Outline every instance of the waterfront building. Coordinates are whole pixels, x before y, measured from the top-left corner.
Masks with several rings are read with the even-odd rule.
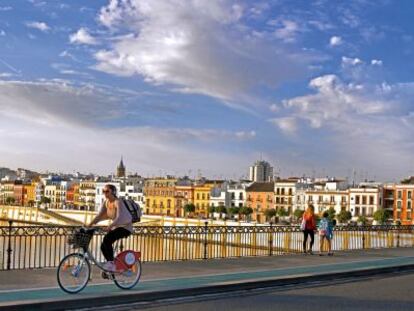
[[[201,180],[196,181],[194,187],[194,198],[195,212],[195,216],[199,217],[208,218],[208,209],[210,205],[210,198],[212,189],[221,185],[224,182],[220,180],[219,181],[213,180],[199,179]]]
[[[177,179],[168,175],[166,178],[152,178],[145,181],[144,188],[144,193],[146,201],[145,210],[147,214],[164,215],[170,216],[175,215],[176,211],[175,205],[176,201],[174,194],[175,192],[175,186]]]
[[[8,200],[15,200],[15,194],[14,189],[15,181],[2,181],[0,184],[0,204],[6,204],[10,201]]]
[[[247,202],[247,207],[251,207],[253,209],[252,220],[258,223],[264,223],[266,220],[265,214],[265,210],[274,208],[274,182],[255,182],[246,188]]]
[[[175,197],[175,216],[178,217],[185,217],[184,206],[191,203],[194,204],[194,188],[193,181],[186,177],[184,177],[176,182],[174,197]]]
[[[300,178],[292,177],[287,179],[277,179],[274,184],[275,200],[274,198],[275,206],[276,210],[284,209],[290,215],[292,215],[294,208],[296,204],[296,185]]]
[[[79,209],[84,210],[94,211],[96,210],[95,205],[95,201],[96,189],[95,191],[96,184],[94,180],[84,180],[86,181],[81,181],[79,184],[79,196],[78,201]]]
[[[346,209],[351,212],[353,220],[357,221],[359,216],[363,216],[368,218],[368,219],[372,220],[375,212],[380,209],[383,205],[383,192],[382,188],[378,187],[367,187],[362,184],[355,188],[351,188],[348,190],[349,196],[349,208]]]
[[[233,207],[241,207],[246,205],[246,189],[250,184],[251,186],[252,182],[239,182],[237,183],[230,183],[228,186],[228,191],[230,195],[230,206]]]

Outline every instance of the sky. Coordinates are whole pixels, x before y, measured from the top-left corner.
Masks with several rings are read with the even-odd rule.
[[[247,1],[215,0],[98,0],[92,1],[0,0],[0,166],[15,168],[21,167],[44,171],[112,173],[122,154],[128,171],[147,176],[171,174],[236,179],[246,176],[250,165],[260,158],[269,161],[280,176],[326,176],[367,178],[382,181],[394,181],[414,174],[414,21],[414,2],[409,0],[348,0]]]

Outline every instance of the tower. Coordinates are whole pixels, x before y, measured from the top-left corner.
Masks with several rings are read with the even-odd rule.
[[[116,177],[120,178],[122,177],[126,177],[126,169],[123,162],[123,158],[121,155],[121,160],[118,166],[117,165],[117,170]]]

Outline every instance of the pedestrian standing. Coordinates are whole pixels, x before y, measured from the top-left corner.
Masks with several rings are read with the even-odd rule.
[[[309,254],[313,254],[312,249],[313,249],[314,241],[314,233],[316,229],[316,221],[314,213],[314,206],[310,203],[306,211],[304,212],[301,225],[301,231],[302,229],[304,235],[303,246],[303,251],[306,255],[307,251]],[[310,238],[310,245],[308,251],[307,248],[307,241],[309,236]]]
[[[323,248],[325,240],[327,241],[328,247],[328,256],[332,256],[333,254],[332,250],[331,249],[331,243],[333,236],[333,225],[331,221],[329,220],[328,216],[330,215],[326,211],[323,213],[323,217],[319,223],[318,228],[318,230],[320,238],[320,256],[323,256]]]

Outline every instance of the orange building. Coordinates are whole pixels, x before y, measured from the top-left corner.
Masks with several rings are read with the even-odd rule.
[[[15,202],[14,200],[14,205],[23,206],[24,201],[25,193],[24,185],[19,183],[18,185],[17,182],[14,186],[14,196]]]
[[[263,223],[267,220],[264,213],[266,209],[274,209],[274,182],[256,182],[246,188],[247,206],[253,208],[252,220],[256,221],[259,223]]]
[[[178,183],[175,187],[175,201],[176,199],[175,208],[175,216],[178,217],[185,217],[184,207],[185,205],[190,203],[194,203],[194,187],[191,183],[184,184],[180,184]]]
[[[386,205],[385,208],[390,207],[391,203],[393,207],[393,217],[394,221],[398,221],[404,225],[408,225],[413,224],[413,204],[414,188],[414,184],[396,184],[398,185],[389,186],[385,188],[386,196],[384,194],[384,200]]]

